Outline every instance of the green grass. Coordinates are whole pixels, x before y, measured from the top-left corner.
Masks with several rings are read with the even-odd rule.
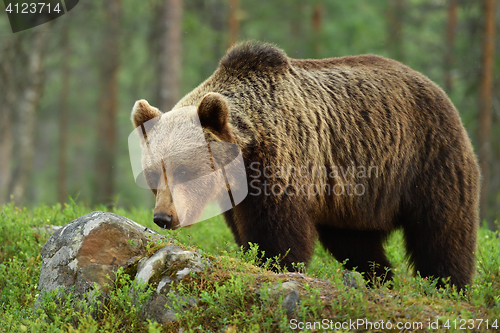
[[[46,225],[63,225],[93,210],[105,210],[102,206],[94,209],[73,203],[67,205],[43,206],[31,208],[19,208],[12,204],[4,205],[0,214],[0,332],[112,332],[119,331],[142,332],[177,332],[182,327],[187,332],[286,332],[303,325],[305,332],[332,330],[353,321],[365,319],[373,324],[371,331],[388,331],[375,325],[380,321],[410,325],[415,322],[439,324],[439,331],[460,330],[460,326],[478,329],[480,321],[479,331],[486,331],[486,319],[491,331],[498,331],[490,325],[500,318],[500,245],[498,233],[480,228],[478,247],[478,270],[473,284],[466,296],[449,289],[435,289],[434,282],[415,277],[405,264],[402,235],[396,232],[387,242],[386,249],[394,267],[395,277],[392,290],[384,286],[372,289],[351,289],[342,284],[343,268],[321,246],[317,247],[312,261],[301,276],[290,274],[276,274],[253,265],[258,261],[258,247],[244,254],[235,244],[229,230],[220,216],[196,224],[189,228],[172,231],[162,231],[151,222],[152,210],[136,209],[129,211],[114,208],[110,211],[130,218],[150,228],[173,237],[176,243],[195,248],[214,263],[205,273],[190,276],[171,291],[172,301],[171,308],[177,312],[177,321],[164,327],[154,322],[143,320],[140,313],[151,291],[140,292],[138,288],[124,272],[119,273],[110,297],[105,303],[92,303],[74,298],[71,293],[66,293],[64,303],[53,293],[44,298],[41,307],[34,307],[38,294],[37,286],[41,261],[39,252],[50,235],[38,227]],[[281,306],[285,294],[274,291],[277,284],[292,278],[300,283],[300,303],[293,318],[288,318]],[[194,306],[187,306],[190,297],[198,300]],[[343,331],[352,331],[353,326],[344,326]]]

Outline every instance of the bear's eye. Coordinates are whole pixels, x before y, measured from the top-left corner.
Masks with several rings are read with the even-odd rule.
[[[176,169],[174,173],[174,176],[177,182],[183,182],[189,180],[190,173],[188,169],[185,167],[180,167]]]

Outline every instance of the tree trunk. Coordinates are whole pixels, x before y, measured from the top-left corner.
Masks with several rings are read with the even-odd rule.
[[[388,32],[388,49],[391,55],[391,57],[399,61],[403,61],[404,55],[402,41],[402,24],[404,12],[404,0],[389,0],[388,17],[388,23],[389,27]]]
[[[98,132],[97,143],[95,196],[94,200],[98,203],[108,203],[112,202],[114,191],[114,174],[116,142],[116,116],[118,104],[118,88],[119,48],[121,0],[108,0],[104,2],[104,13],[106,21],[103,39],[100,68],[100,81],[102,85],[100,90],[101,94],[99,99],[97,123]]]
[[[212,29],[216,32],[212,45],[214,52],[213,58],[217,61],[224,55],[226,45],[225,42],[224,33],[226,29],[227,8],[224,0],[213,0],[208,2],[208,8],[210,15],[210,21]]]
[[[31,175],[34,156],[34,139],[36,131],[36,112],[38,108],[42,90],[44,78],[43,66],[44,54],[50,23],[46,23],[34,29],[31,38],[32,46],[28,55],[28,69],[29,77],[20,95],[20,99],[18,103],[17,113],[19,125],[18,126],[19,131],[16,138],[18,142],[19,165],[16,173],[12,181],[12,192],[14,199],[17,203],[24,202],[26,191]]]
[[[67,194],[66,187],[67,152],[68,132],[68,115],[69,111],[68,100],[70,80],[70,68],[69,66],[70,50],[68,35],[69,23],[62,28],[61,35],[61,45],[63,49],[63,53],[61,73],[61,84],[62,84],[59,114],[59,124],[58,165],[57,192],[59,202],[62,203],[66,201]]]
[[[321,3],[316,3],[313,10],[312,22],[313,32],[313,47],[314,57],[319,58],[322,53],[321,37],[322,25],[322,17],[323,7]]]
[[[9,199],[9,195],[8,191],[10,182],[11,165],[12,157],[12,135],[11,112],[10,103],[6,102],[2,108],[2,112],[0,114],[0,204],[7,202]],[[6,100],[10,92],[6,91],[4,92]],[[6,87],[4,88],[7,90],[10,88]]]
[[[484,22],[482,60],[482,67],[480,88],[479,109],[479,126],[478,130],[479,150],[478,154],[483,179],[481,193],[481,219],[487,218],[488,212],[490,167],[491,151],[490,135],[491,131],[492,105],[493,70],[494,52],[495,30],[495,0],[484,0]],[[488,221],[488,227],[492,230],[497,229],[492,221]]]
[[[20,52],[19,47],[19,39],[10,38],[5,41],[5,46],[2,51],[0,66],[0,76],[3,83],[0,87],[0,102],[2,106],[0,114],[0,204],[5,203],[9,201],[9,191],[11,180],[13,153],[13,143],[12,130],[13,126],[12,119],[14,95],[15,80],[14,67],[14,57]]]
[[[457,4],[456,0],[448,0],[448,9],[447,28],[445,48],[445,66],[444,87],[446,92],[450,95],[452,88],[452,72],[454,64],[454,45],[456,25],[456,20]]]
[[[183,4],[182,0],[165,0],[161,8],[161,12],[159,40],[159,86],[158,107],[161,111],[165,112],[169,110],[177,103],[180,98],[180,90],[182,58],[182,8]]]
[[[230,47],[237,43],[238,39],[239,31],[239,0],[229,0],[229,34],[228,47]]]

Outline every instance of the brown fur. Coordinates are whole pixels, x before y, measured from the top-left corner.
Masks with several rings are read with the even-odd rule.
[[[340,262],[348,259],[346,267],[370,274],[372,261],[381,264],[374,272],[383,276],[385,267],[390,267],[382,245],[391,231],[402,227],[410,262],[422,276],[451,277],[450,282],[460,288],[471,283],[475,268],[476,231],[478,222],[479,171],[470,141],[455,108],[444,92],[426,77],[396,61],[372,55],[364,55],[318,60],[289,59],[280,49],[268,44],[246,43],[230,49],[213,75],[181,100],[174,108],[191,105],[200,106],[198,110],[207,140],[234,142],[241,147],[247,171],[248,183],[254,181],[245,200],[224,216],[238,244],[247,247],[249,242],[258,244],[268,258],[289,252],[281,263],[290,268],[292,262],[307,262],[312,255],[315,236]],[[293,173],[278,177],[265,177],[262,173],[264,166],[280,166],[313,168],[323,166],[330,172],[336,168],[377,166],[378,177],[358,177],[354,173],[335,177],[302,177]],[[307,186],[314,184],[321,188],[360,183],[367,191],[362,195],[329,195],[325,192],[310,196],[298,193],[294,195],[252,195],[252,191],[263,190],[265,182],[270,186]],[[164,197],[170,194],[157,195],[156,212],[175,213],[175,209]],[[133,123],[138,127],[147,115],[139,109],[133,112]],[[209,103],[200,103],[208,93],[217,93],[208,96]]]

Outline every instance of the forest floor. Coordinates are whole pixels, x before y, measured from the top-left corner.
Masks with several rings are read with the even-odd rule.
[[[20,208],[12,204],[3,205],[0,219],[0,332],[213,332],[280,332],[299,331],[303,332],[354,331],[393,332],[498,331],[500,324],[500,244],[498,232],[492,232],[480,227],[477,254],[477,272],[473,283],[465,294],[449,289],[436,289],[436,282],[413,276],[412,270],[407,268],[401,232],[395,232],[387,242],[386,248],[395,276],[392,285],[382,284],[374,288],[366,288],[361,283],[354,287],[345,283],[347,271],[321,247],[317,245],[312,262],[307,267],[299,267],[301,273],[275,273],[257,266],[259,254],[257,246],[245,253],[235,245],[231,233],[220,216],[196,224],[191,227],[173,231],[161,230],[152,223],[152,211],[148,209],[114,209],[108,210],[126,217],[168,236],[178,244],[198,251],[213,263],[208,270],[184,281],[174,289],[178,297],[171,307],[176,313],[176,321],[163,327],[142,317],[141,308],[146,297],[133,299],[129,289],[135,288],[129,276],[118,276],[119,282],[97,317],[89,304],[82,306],[88,311],[78,311],[55,298],[45,300],[43,305],[35,308],[35,302],[39,294],[37,287],[41,265],[40,250],[50,235],[40,227],[48,225],[65,225],[80,216],[95,210],[107,210],[103,207],[91,208],[71,202],[71,204]],[[292,315],[282,305],[287,294],[273,292],[283,281],[298,281],[299,300]],[[186,299],[198,299],[196,305],[186,307]],[[268,261],[267,268],[274,263]]]

